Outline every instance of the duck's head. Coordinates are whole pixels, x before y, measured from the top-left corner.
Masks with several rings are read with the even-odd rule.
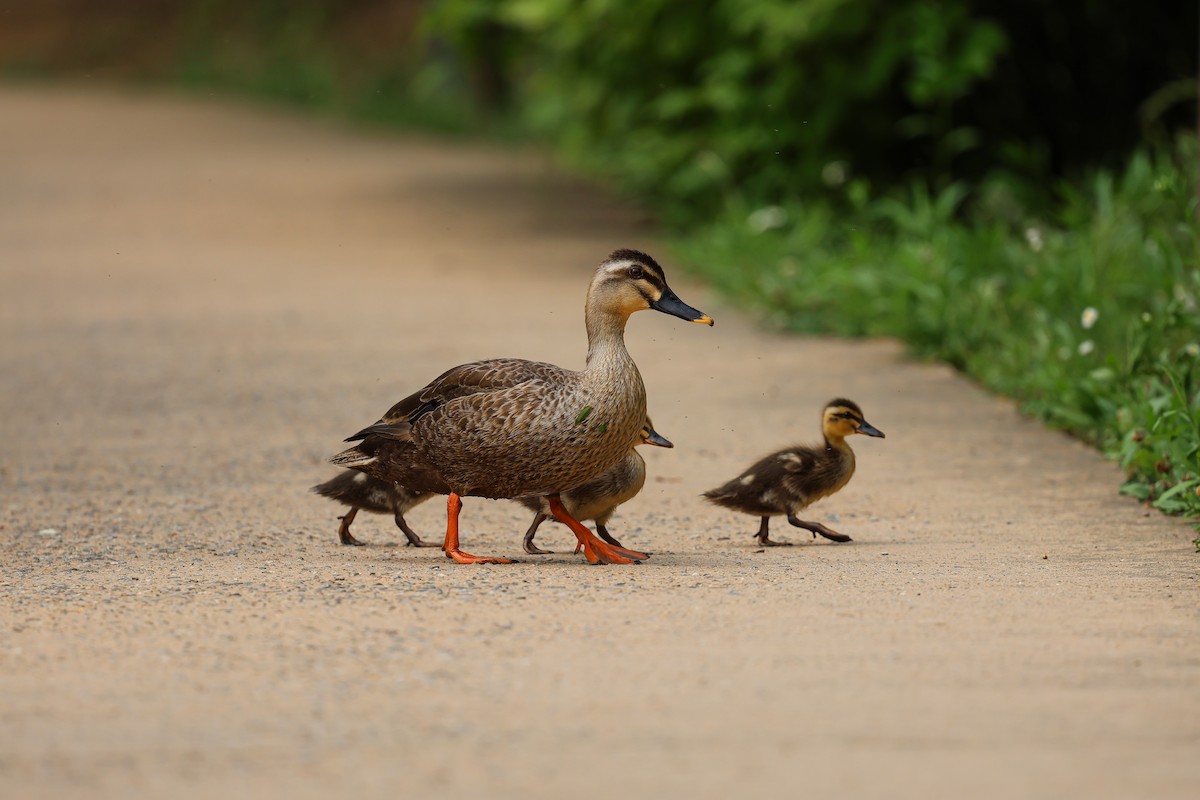
[[[638,311],[652,309],[689,321],[713,326],[712,318],[682,301],[668,285],[662,268],[653,258],[642,252],[629,249],[619,249],[610,254],[599,266],[589,288],[587,303],[588,309],[617,315],[623,319]]]
[[[862,434],[874,437],[885,438],[884,433],[873,426],[866,421],[859,406],[853,401],[843,398],[838,398],[827,403],[824,409],[822,425],[823,431],[827,439],[842,439],[853,434]]]
[[[639,444],[647,444],[667,448],[673,448],[673,443],[662,436],[655,431],[651,419],[647,417],[640,432]]]

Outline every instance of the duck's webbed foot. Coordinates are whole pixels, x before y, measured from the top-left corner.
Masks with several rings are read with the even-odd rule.
[[[527,554],[552,554],[554,551],[544,550],[538,547],[534,543],[534,537],[540,525],[548,517],[539,511],[535,516],[533,522],[523,538],[523,548]]]
[[[351,507],[347,513],[343,516],[339,517],[340,523],[338,533],[340,544],[348,546],[363,546],[364,543],[356,539],[350,532],[350,527],[358,511],[358,507]]]
[[[447,557],[461,564],[498,564],[515,563],[512,559],[486,557],[476,556],[461,550],[459,544],[458,519],[462,504],[459,495],[452,493],[448,497],[447,530],[445,540],[442,547]]]
[[[769,516],[762,516],[760,527],[754,538],[760,546],[771,547],[792,546],[793,542],[780,541],[776,541],[769,538]]]
[[[840,533],[831,529],[819,522],[810,522],[798,519],[794,514],[789,514],[787,518],[791,525],[808,530],[813,533],[814,539],[818,534],[830,540],[843,543],[853,541],[851,537]]]
[[[481,557],[470,554],[457,548],[446,551],[446,556],[460,564],[509,564],[516,562],[512,559],[493,557]]]
[[[395,513],[395,522],[398,528],[405,534],[407,541],[406,546],[413,547],[440,547],[439,543],[425,541],[414,531],[408,525],[401,513]]]
[[[558,495],[554,494],[547,497],[551,512],[558,520],[569,527],[576,536],[580,547],[591,564],[623,564],[638,563],[648,558],[647,554],[631,550],[603,541],[567,512]]]

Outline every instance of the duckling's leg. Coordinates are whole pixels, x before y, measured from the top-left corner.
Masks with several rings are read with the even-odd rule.
[[[530,554],[551,554],[553,551],[544,550],[537,547],[533,542],[535,534],[541,523],[548,518],[546,514],[539,512],[535,515],[533,522],[523,538],[523,547],[525,551]]]
[[[761,546],[775,547],[776,546],[792,546],[792,542],[775,541],[770,539],[768,534],[769,522],[769,516],[762,516],[759,530],[755,537],[758,542]]]
[[[344,516],[338,517],[341,521],[338,532],[340,543],[343,545],[362,546],[364,543],[356,539],[350,532],[350,526],[357,514],[358,508],[352,506]]]
[[[474,556],[459,549],[458,519],[462,504],[460,497],[454,493],[450,493],[448,500],[448,512],[447,529],[443,548],[445,555],[459,563],[466,564],[486,563],[490,564],[513,563],[512,559],[482,557]]]
[[[394,517],[396,525],[405,535],[407,539],[406,546],[419,547],[440,547],[436,542],[425,542],[406,522],[402,513],[397,512]]]
[[[547,495],[551,513],[561,522],[569,527],[576,536],[589,562],[593,564],[623,564],[636,563],[649,558],[646,554],[612,545],[599,539],[585,526],[569,514],[563,506],[558,494]]]
[[[600,537],[606,542],[617,547],[622,547],[621,543],[609,534],[604,524],[597,521],[596,524],[596,530]]]
[[[847,542],[852,541],[851,537],[837,532],[820,523],[814,522],[809,522],[798,519],[794,514],[789,514],[787,518],[791,525],[808,530],[813,533],[813,539],[818,534],[833,541],[840,542]]]

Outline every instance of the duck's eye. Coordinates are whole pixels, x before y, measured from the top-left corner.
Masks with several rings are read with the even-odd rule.
[[[642,268],[639,266],[635,265],[630,267],[627,274],[632,279],[641,279],[644,274]]]

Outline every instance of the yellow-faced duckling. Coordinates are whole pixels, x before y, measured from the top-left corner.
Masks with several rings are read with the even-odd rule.
[[[832,530],[820,523],[803,521],[796,516],[803,509],[820,499],[838,491],[848,483],[855,471],[855,455],[845,439],[854,433],[883,438],[885,434],[866,422],[859,406],[851,400],[839,398],[826,403],[822,417],[823,445],[790,447],[768,455],[756,462],[738,476],[721,486],[704,493],[705,498],[717,505],[761,517],[760,527],[755,537],[762,546],[778,546],[791,543],[770,540],[768,533],[769,518],[775,515],[786,515],[789,523],[838,542],[852,541],[850,537]]]
[[[453,367],[390,409],[379,421],[346,439],[359,443],[332,458],[333,462],[418,491],[449,495],[444,553],[458,563],[508,563],[508,559],[478,557],[460,550],[458,520],[463,495],[507,499],[544,497],[551,513],[573,531],[590,563],[634,563],[647,555],[601,541],[566,510],[558,493],[580,486],[616,466],[636,443],[646,416],[646,392],[641,376],[622,339],[628,317],[648,308],[709,326],[713,319],[682,302],[668,286],[662,268],[646,253],[625,249],[615,251],[598,266],[589,286],[584,310],[589,349],[583,370],[574,371],[546,363],[501,358]]]
[[[560,493],[561,500],[570,515],[579,521],[594,520],[599,537],[613,546],[622,547],[621,543],[609,534],[606,525],[617,507],[636,496],[644,486],[646,475],[645,459],[632,447],[626,457],[615,466],[600,476],[579,487]],[[534,538],[540,524],[551,516],[548,503],[541,497],[521,498],[520,503],[536,513],[523,541],[524,550],[530,554],[545,554],[553,552],[540,549],[534,543]],[[674,445],[654,430],[651,421],[648,417],[641,431],[638,444],[646,444],[668,448]]]
[[[349,509],[344,516],[338,517],[341,522],[338,532],[340,544],[358,546],[365,544],[351,535],[350,528],[359,510],[365,510],[373,513],[392,514],[396,525],[406,536],[407,546],[422,547],[438,547],[440,543],[424,541],[406,522],[404,516],[411,509],[432,497],[434,493],[414,491],[355,470],[345,470],[332,479],[313,487],[311,491],[346,505]]]

